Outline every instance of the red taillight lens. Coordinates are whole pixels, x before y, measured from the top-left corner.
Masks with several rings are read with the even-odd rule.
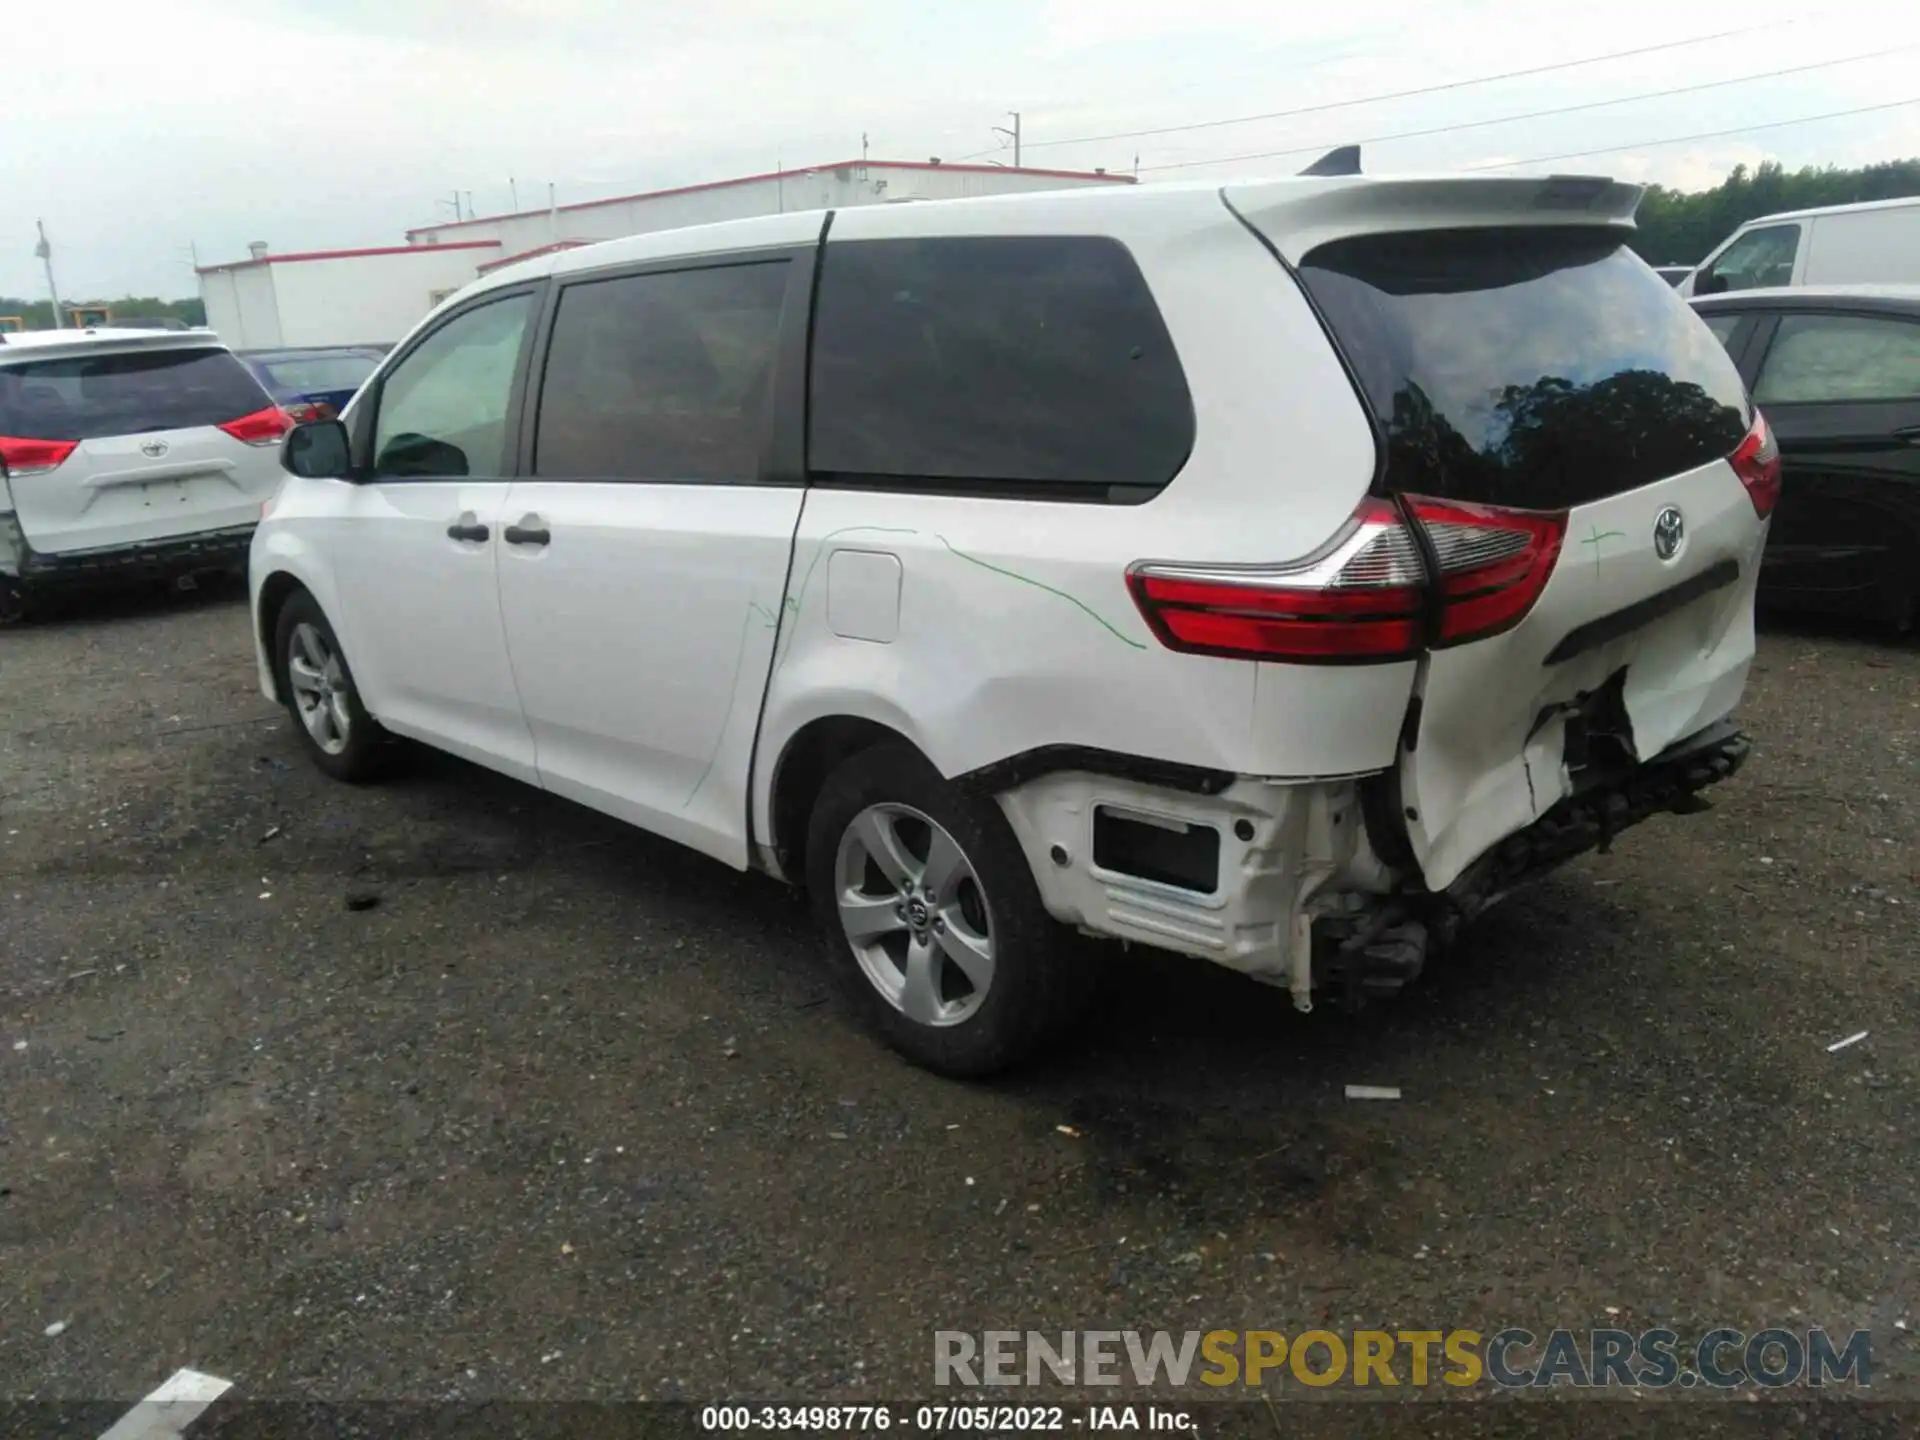
[[[1782,488],[1781,460],[1777,443],[1763,415],[1756,410],[1753,423],[1746,436],[1730,458],[1730,464],[1746,488],[1757,515],[1763,519],[1769,517],[1777,504]]]
[[[300,424],[336,418],[338,413],[332,405],[323,401],[310,402],[306,401],[291,402],[283,408],[293,424]]]
[[[43,473],[57,468],[74,452],[79,441],[27,439],[0,436],[0,456],[12,476],[21,476]]]
[[[1340,536],[1316,555],[1286,566],[1227,566],[1137,565],[1128,576],[1137,604],[1162,643],[1175,650],[1239,658],[1316,663],[1383,661],[1412,657],[1421,649],[1427,580],[1419,548],[1394,502],[1372,497],[1362,504]],[[1547,583],[1560,552],[1566,516],[1411,497],[1409,503],[1432,543],[1439,563],[1442,604],[1438,645],[1460,644],[1507,630],[1526,615]]]
[[[1440,566],[1444,605],[1438,644],[1444,646],[1484,638],[1513,627],[1529,612],[1550,577],[1562,545],[1566,518],[1564,512],[1536,512],[1413,497],[1410,502],[1433,544]]]
[[[294,424],[292,417],[285,411],[276,406],[269,407],[221,424],[217,427],[237,440],[253,445],[265,445],[277,442]]]
[[[0,459],[5,459],[9,474],[45,474],[50,470],[58,470],[70,454],[81,446],[80,440],[13,440],[12,436],[0,436]]]

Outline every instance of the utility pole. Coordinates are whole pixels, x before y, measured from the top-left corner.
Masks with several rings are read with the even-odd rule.
[[[511,209],[518,214],[517,184],[513,176],[509,177],[511,201]]]
[[[862,136],[862,148],[861,155],[863,164],[867,163],[869,147],[868,134],[863,131]]]
[[[476,214],[471,191],[466,191],[466,201],[467,219],[472,220]]]
[[[1004,127],[993,127],[994,133],[1009,137],[1012,143],[1014,168],[1019,168],[1021,164],[1021,112],[1007,112],[1014,122],[1011,130]]]
[[[51,247],[46,235],[43,221],[36,221],[39,236],[35,251],[36,256],[42,260],[51,304],[53,329],[64,329],[61,303],[58,295],[51,263]]]
[[[452,191],[452,203],[456,218],[456,224],[463,220],[460,191],[456,189]]]

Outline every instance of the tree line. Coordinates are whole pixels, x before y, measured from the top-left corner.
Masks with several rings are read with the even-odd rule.
[[[163,300],[157,297],[128,295],[115,299],[64,300],[63,304],[69,308],[81,306],[110,309],[116,318],[145,319],[174,319],[190,326],[204,325],[206,321],[204,303],[198,298]],[[0,295],[0,316],[21,316],[27,330],[42,330],[52,328],[52,312],[50,301]]]
[[[1752,170],[1738,164],[1721,184],[1707,191],[1685,192],[1658,185],[1649,187],[1638,210],[1638,233],[1632,245],[1651,264],[1696,264],[1740,225],[1761,216],[1795,210],[1920,195],[1920,158],[1880,162],[1860,168],[1808,167],[1789,173],[1777,162],[1764,162]]]

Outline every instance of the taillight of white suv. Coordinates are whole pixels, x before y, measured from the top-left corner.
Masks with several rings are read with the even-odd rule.
[[[78,441],[33,439],[0,436],[0,460],[4,460],[7,471],[14,476],[27,476],[45,473],[58,468],[77,448]]]
[[[1419,543],[1395,501],[1370,496],[1331,544],[1302,561],[1276,566],[1136,564],[1128,579],[1140,611],[1163,644],[1174,650],[1235,658],[1301,663],[1379,662],[1409,658],[1422,649],[1427,590]],[[1544,589],[1560,553],[1566,522],[1565,512],[1538,512],[1412,496],[1405,501],[1431,543],[1439,575],[1440,617],[1436,646],[1465,643],[1507,630],[1524,618]]]
[[[276,444],[294,426],[295,420],[277,405],[268,407],[217,425],[219,429],[236,439],[253,446],[266,446]]]

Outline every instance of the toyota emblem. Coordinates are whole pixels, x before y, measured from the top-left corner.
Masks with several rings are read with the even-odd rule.
[[[141,453],[147,457],[157,459],[166,455],[169,448],[165,441],[156,439],[143,442],[140,447]]]
[[[1670,506],[1663,509],[1656,518],[1653,529],[1653,541],[1656,554],[1662,561],[1669,561],[1675,558],[1682,546],[1685,536],[1685,525],[1683,516],[1679,509]]]

